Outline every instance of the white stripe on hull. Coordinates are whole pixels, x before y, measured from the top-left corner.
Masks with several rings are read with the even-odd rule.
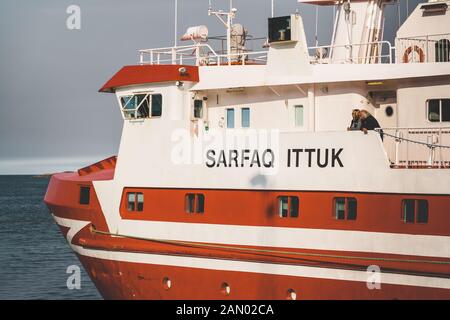
[[[119,227],[119,234],[155,239],[187,241],[220,244],[256,246],[342,251],[363,252],[432,257],[450,258],[450,237],[446,236],[415,235],[405,234],[358,231],[294,228],[209,224],[166,222],[121,220]]]

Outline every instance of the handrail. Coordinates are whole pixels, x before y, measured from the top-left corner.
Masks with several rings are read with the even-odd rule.
[[[358,61],[362,60],[379,59],[379,63],[383,63],[382,60],[384,58],[388,58],[389,63],[393,63],[393,47],[389,41],[384,40],[382,41],[376,41],[364,43],[341,44],[337,45],[332,45],[318,46],[308,47],[308,50],[316,50],[331,49],[329,53],[333,53],[333,49],[340,48],[349,48],[366,46],[373,45],[380,45],[381,47],[378,55],[374,55],[365,57],[361,56],[346,58],[342,59],[345,61],[351,60],[352,64],[354,60]],[[387,44],[389,54],[382,54],[382,46]],[[339,59],[330,58],[332,62],[340,61]],[[321,57],[320,56],[318,60],[320,64],[324,58]]]
[[[212,64],[222,65],[225,64],[231,64],[236,59],[244,65],[247,63],[244,61],[250,57],[259,56],[254,58],[255,61],[266,62],[268,51],[253,51],[245,49],[239,52],[229,54],[222,54],[213,49],[208,43],[196,43],[196,44],[172,47],[166,47],[138,50],[140,58],[139,60],[140,64],[157,64],[169,62],[175,64],[178,60],[181,64],[185,60],[195,60],[195,65],[200,65],[207,60],[212,60]],[[378,63],[383,63],[383,59],[387,58],[388,63],[392,63],[395,53],[395,49],[390,42],[385,40],[383,41],[337,45],[317,46],[308,47],[308,50],[316,50],[357,47],[375,45],[382,46],[378,49],[379,54],[365,57],[351,57],[349,62],[354,63],[355,59],[357,63],[362,60],[378,59]],[[318,60],[311,60],[311,63],[322,63],[325,58],[320,57]],[[387,46],[389,52],[383,55],[383,46]],[[144,55],[149,55],[150,60],[145,60]],[[340,60],[338,59],[333,59],[332,63]],[[162,58],[165,56],[170,56],[170,58]],[[344,58],[344,62],[350,59]],[[206,52],[201,52],[201,50],[206,50]],[[190,49],[193,51],[189,53]]]
[[[450,126],[444,126],[440,127],[384,127],[379,129],[386,130],[440,130],[445,129],[450,130]]]
[[[397,59],[398,62],[409,63],[413,62],[417,63],[428,62],[449,62],[449,57],[448,53],[450,49],[448,42],[443,45],[443,47],[436,47],[436,44],[445,39],[450,41],[450,33],[437,33],[435,34],[419,35],[396,38],[396,45],[398,54]]]
[[[384,145],[389,158],[395,167],[400,167],[403,165],[407,168],[414,166],[418,166],[426,168],[450,168],[450,127],[400,127],[382,128],[374,129],[388,139],[384,139]]]
[[[222,65],[225,60],[227,64],[231,64],[234,60],[245,65],[249,56],[259,56],[255,58],[258,61],[266,61],[267,57],[267,51],[259,51],[255,52],[247,50],[243,50],[240,52],[228,54],[218,54],[209,44],[203,43],[196,43],[198,44],[184,46],[156,48],[152,49],[142,49],[138,51],[140,56],[140,64],[144,64],[148,63],[153,64],[159,64],[162,62],[170,62],[175,65],[179,61],[181,65],[183,60],[195,60],[195,65],[212,64]],[[147,53],[150,57],[150,61],[146,61],[143,56]],[[170,56],[170,59],[161,59],[161,56]],[[202,53],[200,49],[206,49],[206,52]],[[227,61],[229,57],[231,57],[230,61]],[[186,53],[191,50],[193,52]],[[211,59],[213,63],[209,63]]]
[[[430,62],[434,47],[430,47],[429,43],[435,43],[441,39],[432,39],[435,37],[446,37],[450,39],[450,33],[435,34],[397,38],[395,47],[387,40],[367,42],[363,43],[335,44],[307,47],[308,51],[315,50],[321,50],[318,57],[311,59],[310,63],[340,63],[338,62],[363,64],[368,63],[386,63],[390,64],[394,63],[394,56],[397,61],[401,62],[403,56],[403,49],[411,46],[412,41],[419,42],[425,51],[424,54],[426,62]],[[260,55],[265,55],[257,61],[266,62],[268,50],[260,51],[255,51],[244,49],[242,51],[228,54],[215,50],[207,43],[203,42],[189,45],[185,45],[173,47],[166,47],[138,50],[140,64],[157,64],[169,62],[175,64],[178,60],[181,64],[185,60],[195,60],[195,65],[201,65],[205,60],[212,59],[214,64],[220,65],[225,64],[231,64],[237,58],[243,65],[247,64],[239,58],[243,57],[247,60],[249,56]],[[379,46],[365,56],[357,54],[341,57],[335,57],[336,49],[343,48],[361,48],[365,46]],[[323,50],[328,50],[328,56],[322,56]],[[150,55],[149,61],[144,59],[144,55]],[[220,40],[220,37],[211,37],[211,40]],[[161,59],[162,56],[170,56],[169,59]],[[264,38],[252,38],[250,40],[261,40]],[[191,49],[192,53],[186,53]],[[202,49],[207,51],[202,53]],[[398,53],[402,56],[397,56]]]
[[[431,37],[442,36],[446,36],[450,35],[450,33],[437,33],[435,34],[419,35],[404,37],[397,38],[397,40],[409,39],[422,38]]]
[[[382,135],[392,137],[399,140],[413,143],[417,144],[424,145],[430,148],[445,148],[450,149],[450,144],[449,146],[445,145],[440,145],[432,143],[427,143],[415,140],[404,138],[400,136],[394,135],[389,134],[384,132],[381,128],[376,128],[375,131],[384,134]]]

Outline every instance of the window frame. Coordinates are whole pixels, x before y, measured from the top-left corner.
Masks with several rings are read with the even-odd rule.
[[[205,212],[205,195],[202,193],[186,193],[185,196],[185,202],[184,209],[185,213],[190,214],[194,214],[203,215]],[[191,208],[191,204],[192,202],[192,206]],[[192,199],[190,198],[193,197]],[[201,208],[202,210],[199,209]]]
[[[404,199],[402,200],[401,211],[401,220],[403,223],[414,224],[416,221],[416,204],[415,199]],[[413,208],[412,217],[412,221],[408,221],[408,214],[406,210],[407,208],[407,203],[411,203],[410,202],[412,203],[412,210]]]
[[[429,201],[425,199],[419,199],[417,200],[416,209],[416,214],[415,219],[417,222],[415,223],[422,224],[428,224],[429,220],[429,212],[430,210]],[[420,204],[422,203],[426,204],[426,221],[419,221],[420,211]]]
[[[429,223],[430,217],[430,208],[429,201],[426,199],[402,199],[401,204],[401,221],[406,224],[409,224],[414,225],[412,224],[426,225]],[[414,208],[413,215],[413,221],[406,221],[406,211],[405,213],[406,205],[407,201],[411,201],[414,203],[413,210]],[[420,207],[421,203],[426,205],[426,221],[419,221]]]
[[[358,202],[357,198],[353,197],[349,197],[342,196],[333,198],[332,215],[336,221],[357,221],[358,217]],[[342,219],[338,218],[337,211],[337,204],[338,200],[342,200],[343,199],[344,201],[344,210],[343,217]],[[350,214],[350,202],[354,202],[355,206],[355,212],[354,217],[352,214],[352,218],[349,218]]]
[[[195,99],[193,103],[193,111],[192,116],[193,114],[193,119],[203,119],[204,111],[204,100],[202,99]],[[196,106],[196,102],[198,102],[198,100],[201,104],[200,111],[200,115],[198,118],[196,115],[196,111],[198,108]]]
[[[133,120],[131,121],[140,120],[150,119],[157,118],[161,118],[163,110],[163,94],[155,92],[134,92],[136,93],[125,94],[118,97],[119,103],[121,110],[123,119],[126,120]],[[153,96],[161,96],[161,115],[153,115]],[[127,105],[136,97],[140,96],[144,94],[144,97],[140,103],[132,109],[127,109]],[[139,110],[143,105],[145,101],[147,101],[148,111],[149,116],[145,117],[137,117]],[[133,114],[133,117],[127,117],[126,113],[127,114]],[[130,98],[126,102],[124,100]]]
[[[125,202],[126,210],[128,212],[144,212],[145,206],[145,197],[143,192],[133,191],[127,191],[125,195],[126,204]],[[142,205],[140,209],[139,202],[139,195],[143,196],[142,197]],[[133,202],[130,201],[130,195],[134,195],[134,198]],[[129,205],[132,203],[133,205],[133,209],[130,209]]]
[[[280,196],[277,196],[277,216],[282,219],[289,218],[299,218],[300,214],[300,198],[297,196],[278,195]],[[284,198],[287,198],[287,211],[286,216],[283,216],[282,212],[283,202],[282,202]],[[292,205],[293,199],[296,199],[296,211],[292,211]],[[294,212],[295,214],[292,213]]]
[[[148,118],[148,119],[157,118],[161,118],[163,113],[163,97],[162,93],[151,93],[150,96],[151,97],[149,105],[150,114]],[[160,115],[156,116],[153,115],[153,96],[161,96],[161,110]]]
[[[435,53],[435,62],[449,62],[450,60],[450,40],[446,38],[442,38],[442,39],[437,40],[434,47]],[[442,44],[445,43],[445,44],[442,48],[441,44]]]
[[[86,185],[80,185],[79,188],[79,199],[78,203],[81,205],[86,206],[90,205],[91,196],[90,191],[91,191],[91,187]],[[87,189],[88,191],[87,195],[87,199],[86,203],[82,201],[82,197],[83,195],[82,190],[86,190]]]
[[[304,128],[305,124],[305,109],[304,105],[300,104],[296,104],[298,105],[294,105],[294,127],[297,128]],[[302,110],[302,124],[300,125],[297,124],[297,110],[300,109]]]
[[[250,128],[251,126],[251,111],[249,107],[242,107],[241,110],[241,128]],[[248,125],[244,126],[244,111],[248,111]]]
[[[427,99],[426,102],[426,118],[427,122],[432,123],[445,123],[450,122],[450,117],[449,120],[443,120],[442,118],[443,114],[442,109],[443,104],[443,100],[448,100],[449,106],[450,104],[450,98],[435,98],[431,99]],[[437,101],[435,100],[439,101],[439,120],[435,121],[430,120],[430,102],[433,101]]]
[[[235,119],[236,117],[235,112],[235,108],[226,108],[226,128],[229,129],[234,129],[236,127],[236,123]],[[230,127],[229,114],[229,112],[232,112],[233,115],[232,120],[233,122],[233,126]]]

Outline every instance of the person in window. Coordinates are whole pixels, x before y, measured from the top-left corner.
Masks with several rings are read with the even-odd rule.
[[[360,111],[361,125],[361,129],[366,135],[369,129],[370,130],[380,129],[379,131],[381,139],[383,140],[383,132],[380,125],[374,116],[373,116],[366,110],[362,110]]]
[[[350,125],[351,126],[346,129],[349,131],[361,130],[361,124],[362,126],[360,115],[360,110],[358,109],[354,109],[352,112],[352,120]]]

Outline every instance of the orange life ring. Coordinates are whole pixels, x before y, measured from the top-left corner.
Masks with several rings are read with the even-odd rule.
[[[419,56],[419,62],[421,63],[425,62],[425,55],[423,51],[419,46],[415,45],[414,46],[410,46],[405,52],[403,56],[403,61],[404,63],[408,63],[411,62],[410,58],[410,54],[414,52],[416,52]]]

